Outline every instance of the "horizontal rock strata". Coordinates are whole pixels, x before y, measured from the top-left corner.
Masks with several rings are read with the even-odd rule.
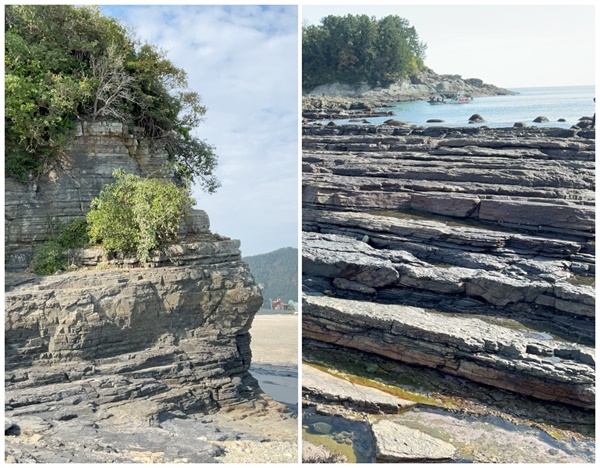
[[[303,163],[303,201],[305,208],[348,210],[359,211],[389,209],[413,210],[430,215],[443,215],[462,219],[467,218],[542,233],[569,235],[579,240],[592,239],[594,229],[594,141],[573,130],[541,129],[478,129],[474,132],[452,129],[395,128],[366,126],[353,128],[347,126],[340,128],[305,128]]]
[[[113,182],[114,168],[136,175],[173,180],[167,155],[156,151],[121,123],[81,122],[62,156],[48,172],[23,184],[7,177],[6,186],[5,402],[7,421],[6,460],[14,462],[196,462],[215,462],[230,450],[261,451],[271,435],[287,439],[277,446],[281,456],[254,457],[258,460],[281,461],[295,459],[295,441],[290,439],[287,409],[263,394],[251,372],[250,327],[262,303],[261,292],[240,254],[240,242],[211,233],[208,214],[194,209],[179,227],[179,242],[151,252],[147,262],[118,253],[108,255],[101,247],[69,250],[69,272],[43,277],[26,273],[35,247],[49,237],[53,225],[83,218],[104,185]],[[254,416],[252,431],[226,430],[224,426],[242,426],[234,420]],[[218,416],[220,423],[209,425]]]
[[[309,212],[305,214],[305,221],[313,217],[321,233],[305,232],[303,236],[303,270],[306,287],[312,287],[311,277],[326,281],[315,290],[333,290],[338,296],[428,306],[452,312],[465,312],[512,317],[535,321],[552,320],[562,333],[594,339],[594,289],[589,286],[572,284],[569,280],[575,276],[577,244],[556,240],[541,244],[535,238],[519,234],[498,233],[471,228],[451,227],[429,221],[401,220],[356,213]]]
[[[512,330],[467,317],[454,317],[408,306],[380,304],[306,295],[303,300],[303,333],[305,337],[378,354],[409,363],[435,368],[447,373],[537,398],[565,403],[592,409],[595,403],[594,378],[594,349],[585,346],[556,341],[523,331]]]
[[[48,405],[60,395],[67,396],[92,394],[101,400],[126,399],[154,393],[165,393],[168,408],[169,392],[177,388],[181,398],[180,404],[196,407],[197,411],[213,410],[222,405],[239,401],[249,387],[251,396],[257,385],[247,387],[243,380],[251,380],[247,373],[250,364],[249,331],[254,314],[261,304],[261,296],[245,264],[241,262],[236,243],[229,243],[227,249],[238,261],[211,264],[128,270],[82,271],[43,278],[16,286],[6,294],[6,367],[7,373],[6,402],[12,409],[34,405]],[[185,255],[179,261],[185,264]]]
[[[406,306],[426,308],[467,320],[479,318],[510,333],[529,333],[531,337],[593,345],[595,340],[595,133],[579,129],[535,128],[468,128],[393,126],[381,125],[303,126],[303,286],[308,295],[324,294],[334,298],[365,301],[365,310],[371,310],[371,303],[389,304],[389,314],[403,316]],[[325,309],[312,309],[315,314],[304,315],[304,334],[310,337],[375,352],[386,347],[387,334],[370,338],[370,344],[363,349],[349,332],[346,314],[330,316]],[[467,377],[480,382],[551,400],[553,394],[543,391],[543,378],[531,392],[529,376],[520,383],[497,375],[482,380],[477,370]],[[427,350],[428,359],[414,359],[402,348],[404,341],[389,351],[392,358],[422,365],[442,350]],[[538,353],[544,359],[563,359],[562,352],[531,345],[526,354]],[[555,400],[588,407],[593,403],[586,397],[568,397],[571,388]],[[443,360],[429,363],[453,374],[458,370]],[[593,361],[579,362],[587,372],[593,372]],[[364,323],[355,332],[359,335],[373,331]],[[545,378],[556,372],[561,373],[551,366]],[[468,339],[470,331],[465,329],[463,338]],[[320,322],[320,312],[328,316]],[[347,340],[339,337],[348,332]]]
[[[115,169],[122,169],[127,173],[170,180],[173,174],[167,161],[167,155],[150,148],[148,142],[135,136],[133,130],[118,122],[78,122],[75,135],[67,145],[63,155],[49,171],[38,178],[33,178],[26,184],[9,177],[5,177],[5,247],[7,255],[7,270],[20,271],[26,269],[32,257],[32,247],[46,240],[51,231],[51,223],[66,223],[75,219],[83,219],[90,206],[91,200],[98,196],[103,185],[115,182],[112,174]],[[203,223],[197,216],[194,222],[197,226],[203,225],[208,230],[208,218],[205,213],[201,216]]]

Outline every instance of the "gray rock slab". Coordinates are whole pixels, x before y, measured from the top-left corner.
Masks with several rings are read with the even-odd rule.
[[[409,428],[386,420],[379,420],[371,425],[375,440],[377,461],[397,463],[402,462],[439,462],[451,460],[456,451],[452,445],[439,439],[430,436],[418,430]]]
[[[497,416],[474,417],[436,410],[417,410],[393,416],[392,421],[400,425],[407,426],[436,437],[455,446],[462,458],[471,460],[476,463],[593,463],[595,451],[593,440],[570,437],[558,438],[551,437],[541,429],[507,421]]]
[[[373,388],[357,385],[353,383],[333,376],[308,365],[303,365],[303,376],[302,383],[303,391],[309,393],[314,397],[318,397],[329,402],[334,402],[342,404],[348,404],[363,411],[393,413],[401,411],[415,406],[417,403],[403,399]]]

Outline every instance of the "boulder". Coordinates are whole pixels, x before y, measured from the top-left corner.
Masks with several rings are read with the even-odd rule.
[[[310,426],[312,431],[317,434],[328,434],[331,432],[332,428],[333,427],[329,424],[324,422],[319,422],[315,423]]]
[[[394,119],[389,119],[384,122],[385,125],[396,127],[405,127],[409,125],[408,122],[398,120]]]
[[[479,114],[473,114],[469,119],[469,123],[481,123],[485,122],[485,119]]]
[[[430,436],[418,430],[409,428],[387,420],[380,420],[372,424],[371,428],[374,436],[376,448],[376,458],[378,462],[397,463],[448,462],[456,455],[456,450],[451,444]]]

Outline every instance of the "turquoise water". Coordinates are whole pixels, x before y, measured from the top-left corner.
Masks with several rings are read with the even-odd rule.
[[[471,103],[452,105],[431,105],[425,101],[394,103],[391,109],[397,115],[393,118],[407,122],[413,125],[463,126],[467,125],[478,126],[485,125],[491,127],[512,127],[515,122],[519,122],[542,127],[549,127],[568,128],[577,123],[580,118],[584,116],[591,117],[594,113],[595,86],[577,86],[575,87],[549,87],[509,89],[519,94],[508,96],[476,97]],[[468,119],[474,114],[479,114],[487,121],[482,124],[468,124]],[[367,118],[371,124],[379,124],[391,117]],[[549,119],[548,123],[532,123],[537,116],[543,116]],[[430,119],[443,119],[443,123],[426,123]],[[339,120],[338,124],[349,123],[348,120]],[[557,122],[561,118],[567,122]]]

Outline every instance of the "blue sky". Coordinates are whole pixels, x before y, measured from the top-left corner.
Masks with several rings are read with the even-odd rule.
[[[208,110],[205,121],[198,127],[197,135],[216,147],[219,158],[218,176],[222,184],[215,194],[209,195],[195,189],[196,207],[208,212],[211,222],[211,230],[221,235],[242,240],[242,254],[246,256],[269,252],[282,247],[298,247],[298,29],[297,6],[226,6],[182,5],[178,6],[140,5],[105,5],[100,8],[107,15],[118,18],[131,27],[136,36],[165,50],[169,59],[187,72],[189,86],[200,94]]]
[[[438,4],[413,5],[396,2],[392,5],[348,5],[344,6],[304,5],[302,9],[302,19],[310,24],[318,24],[321,18],[328,15],[363,14],[379,17],[395,14],[407,19],[428,46],[426,64],[438,74],[457,74],[467,78],[481,78],[484,82],[506,87],[570,86],[595,84],[596,47],[594,22],[596,12],[591,1],[562,2],[562,5],[548,1],[542,3],[530,0],[527,5],[511,4],[499,0],[486,5],[481,2],[435,2]]]

